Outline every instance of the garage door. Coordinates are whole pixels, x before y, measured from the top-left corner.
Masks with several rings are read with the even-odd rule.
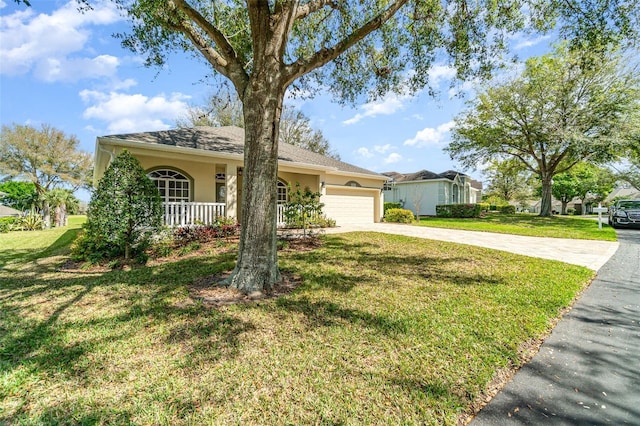
[[[374,222],[374,196],[370,190],[351,188],[347,189],[339,188],[327,188],[327,192],[322,201],[324,204],[324,211],[327,217],[335,220],[338,226],[352,224],[368,224]]]

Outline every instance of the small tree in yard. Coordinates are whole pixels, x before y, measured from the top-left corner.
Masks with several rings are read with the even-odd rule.
[[[147,176],[137,160],[126,150],[114,159],[106,171],[90,201],[85,232],[80,243],[76,244],[76,253],[85,258],[96,261],[101,257],[112,258],[123,256],[128,261],[133,254],[140,254],[151,234],[161,226],[162,209],[161,200],[155,185]]]
[[[321,194],[318,192],[313,192],[307,186],[303,191],[300,187],[300,183],[296,183],[296,191],[289,190],[289,201],[285,204],[284,213],[287,226],[303,229],[303,237],[306,238],[307,234],[307,230],[322,214],[322,208],[324,205],[319,201]]]

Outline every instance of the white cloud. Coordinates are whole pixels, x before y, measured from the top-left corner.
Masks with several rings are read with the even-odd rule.
[[[364,158],[370,158],[374,156],[374,154],[370,152],[368,148],[364,147],[361,147],[356,150],[356,152],[357,154]]]
[[[513,40],[515,44],[513,48],[515,50],[520,50],[528,48],[537,45],[550,39],[552,37],[549,35],[544,35],[533,38],[528,38],[523,35],[517,35]]]
[[[383,163],[386,164],[391,164],[400,162],[403,158],[400,154],[396,153],[391,153],[388,157],[383,160]]]
[[[434,65],[429,71],[429,78],[431,86],[437,86],[444,80],[450,80],[456,77],[456,71],[454,67],[443,65]]]
[[[47,82],[66,81],[76,81],[86,78],[91,78],[110,77],[116,74],[119,63],[118,58],[110,55],[101,55],[94,58],[84,58],[70,59],[64,58],[60,59],[54,58],[45,58],[37,63],[33,74],[39,79]]]
[[[404,101],[409,98],[409,96],[393,94],[389,94],[381,100],[367,103],[361,106],[362,113],[358,113],[353,117],[347,120],[343,121],[343,124],[348,125],[354,124],[367,117],[374,117],[380,115],[391,115],[404,108]]]
[[[35,69],[35,76],[46,81],[76,81],[82,78],[91,78],[114,74],[118,64],[116,58],[106,55],[91,57],[83,54],[91,37],[91,32],[86,28],[92,25],[109,25],[122,19],[115,5],[111,2],[100,2],[93,4],[93,10],[79,13],[76,1],[71,1],[50,14],[36,14],[33,9],[28,8],[0,17],[0,37],[3,41],[0,50],[0,73],[11,75],[25,74]]]
[[[107,123],[108,133],[125,133],[143,131],[163,130],[173,127],[176,119],[184,115],[188,107],[187,101],[189,97],[180,93],[175,93],[168,96],[161,94],[150,98],[141,94],[126,94],[114,92],[107,93],[95,91],[83,90],[80,94],[81,99],[86,103],[93,103],[83,113],[84,119],[96,119]]]
[[[436,128],[425,128],[417,132],[414,138],[403,141],[403,145],[408,146],[424,147],[430,145],[440,145],[444,141],[444,137],[453,127],[455,123],[453,121],[449,121],[440,125]]]
[[[384,145],[376,145],[374,146],[374,150],[379,153],[382,154],[386,153],[388,151],[394,147],[390,144],[386,144]]]

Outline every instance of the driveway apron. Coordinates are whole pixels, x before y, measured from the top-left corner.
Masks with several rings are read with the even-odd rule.
[[[596,278],[576,303],[570,312],[564,316],[530,362],[522,367],[498,395],[482,410],[471,424],[475,426],[552,424],[557,425],[640,425],[640,230],[618,230],[620,246],[614,255],[599,271]]]

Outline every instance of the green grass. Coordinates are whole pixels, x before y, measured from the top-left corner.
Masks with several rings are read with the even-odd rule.
[[[0,268],[10,268],[13,263],[24,264],[22,263],[29,262],[59,254],[64,254],[68,252],[68,248],[71,243],[76,237],[81,228],[82,224],[86,221],[86,216],[69,216],[68,226],[37,231],[14,231],[6,233],[0,233]]]
[[[326,237],[322,248],[309,252],[285,252],[280,255],[281,270],[302,277],[304,283],[294,292],[278,299],[214,308],[189,298],[187,286],[203,277],[232,269],[236,257],[233,253],[195,257],[158,265],[110,272],[61,272],[56,265],[60,258],[40,259],[9,271],[0,269],[0,424],[157,424],[162,425],[239,424],[457,424],[499,369],[520,364],[522,343],[544,336],[559,313],[594,275],[586,268],[469,246],[374,233],[354,233]]]
[[[598,228],[598,221],[588,217],[566,216],[541,217],[536,215],[520,213],[513,215],[509,215],[497,213],[491,213],[482,218],[463,219],[430,217],[421,219],[417,225],[441,228],[457,229],[541,237],[613,241],[617,241],[615,230],[608,225],[605,219],[601,229]]]

